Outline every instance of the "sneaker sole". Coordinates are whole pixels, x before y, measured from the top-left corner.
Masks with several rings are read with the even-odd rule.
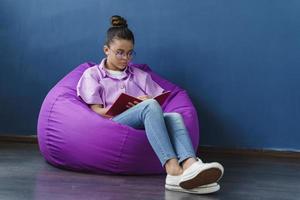
[[[188,180],[180,182],[179,186],[185,189],[192,189],[197,187],[214,183],[218,181],[221,177],[223,173],[219,168],[211,168],[204,170],[199,173],[194,177]]]
[[[220,191],[220,185],[216,183],[215,184],[211,184],[206,186],[197,187],[189,190],[179,187],[180,186],[168,185],[166,183],[165,188],[167,190],[179,192],[182,192],[196,194],[207,194],[217,192],[219,189]]]

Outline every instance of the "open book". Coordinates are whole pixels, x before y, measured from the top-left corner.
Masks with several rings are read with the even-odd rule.
[[[128,109],[129,109],[127,106],[129,102],[133,102],[132,103],[135,101],[140,102],[144,101],[142,100],[124,93],[121,93],[120,95],[110,108],[106,113],[106,115],[116,116],[117,115],[123,112]],[[168,91],[167,91],[153,98],[154,99],[161,105],[163,105],[163,104],[170,94],[172,92]]]

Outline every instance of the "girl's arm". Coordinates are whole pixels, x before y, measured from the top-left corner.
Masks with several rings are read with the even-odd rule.
[[[108,111],[108,108],[103,108],[103,105],[101,104],[91,104],[90,107],[93,111],[102,116],[108,118],[112,118],[112,116],[104,114]]]
[[[112,118],[113,116],[108,115],[104,114],[110,109],[108,108],[103,108],[103,105],[101,104],[93,104],[89,105],[89,106],[93,111],[102,116],[108,118]],[[147,95],[136,97],[142,100],[145,100],[151,98],[150,96]],[[134,103],[129,102],[128,104],[128,108],[132,107],[137,104],[138,104],[138,102],[134,102]]]

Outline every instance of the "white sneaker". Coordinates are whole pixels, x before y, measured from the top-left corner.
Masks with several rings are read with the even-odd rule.
[[[192,189],[185,189],[179,186],[182,176],[181,175],[175,176],[171,175],[167,175],[166,179],[165,188],[166,189],[168,190],[181,192],[197,194],[206,194],[215,192],[219,190],[220,188],[219,184],[215,183],[214,183],[207,185],[203,185],[199,187],[196,187]]]
[[[181,180],[181,175],[173,176],[175,175],[168,175],[167,174],[165,183],[166,185],[175,186],[179,186],[179,184]]]
[[[181,179],[179,183],[179,186],[185,189],[191,189],[196,188],[200,186],[207,185],[218,182],[221,178],[223,176],[224,170],[223,166],[219,163],[215,162],[209,163],[204,163],[198,158],[197,157],[198,161],[192,164],[189,168],[185,170],[181,176]]]

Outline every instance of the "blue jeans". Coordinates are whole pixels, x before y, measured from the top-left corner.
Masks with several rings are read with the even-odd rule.
[[[114,121],[126,125],[130,126],[137,129],[145,129],[148,140],[163,166],[165,165],[166,161],[172,158],[177,158],[179,161],[179,163],[190,157],[196,157],[191,141],[183,120],[182,116],[178,113],[163,113],[161,107],[157,101],[152,99],[148,99],[134,106],[122,113],[111,119]]]

